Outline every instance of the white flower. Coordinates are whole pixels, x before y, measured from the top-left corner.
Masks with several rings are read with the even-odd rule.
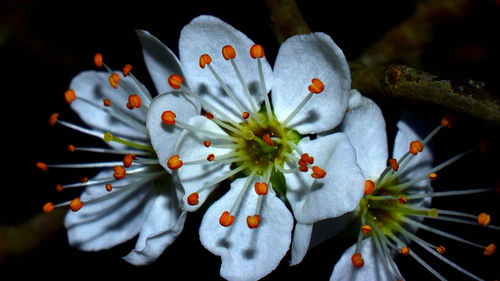
[[[388,152],[384,119],[379,108],[370,99],[362,97],[357,91],[353,90],[349,102],[349,110],[340,129],[347,134],[356,150],[359,164],[366,179],[365,194],[356,211],[356,215],[360,223],[360,230],[356,244],[345,251],[332,273],[331,280],[404,280],[392,257],[397,253],[412,257],[441,281],[445,279],[431,263],[426,262],[406,245],[411,242],[468,276],[476,280],[481,279],[443,256],[445,249],[443,245],[430,243],[414,234],[418,228],[475,247],[479,247],[484,255],[491,255],[496,249],[495,244],[483,245],[469,241],[455,235],[421,223],[424,218],[487,226],[499,230],[498,226],[489,225],[489,214],[482,213],[478,217],[460,212],[430,208],[431,201],[433,197],[469,194],[490,191],[495,189],[482,189],[435,192],[431,186],[430,181],[435,178],[437,172],[466,154],[476,150],[472,149],[456,156],[438,166],[432,167],[433,153],[428,144],[432,137],[444,127],[451,127],[453,122],[449,115],[442,119],[442,124],[423,138],[423,130],[414,121],[410,124],[407,117],[397,123],[398,130],[394,143],[393,158],[389,159],[390,165],[386,167]]]
[[[132,74],[130,65],[126,65],[122,71],[113,71],[102,62],[102,55],[98,54],[94,58],[98,67],[105,67],[107,71],[83,71],[71,81],[70,88],[65,94],[65,100],[78,115],[91,128],[87,128],[61,120],[57,113],[51,116],[50,125],[59,124],[69,128],[107,141],[110,147],[76,147],[71,145],[67,148],[74,153],[81,151],[93,153],[93,158],[100,159],[99,154],[107,154],[109,159],[119,157],[116,161],[70,164],[52,164],[36,163],[40,169],[63,168],[102,169],[96,176],[89,180],[85,178],[80,182],[71,184],[57,185],[58,190],[82,187],[86,187],[79,197],[69,202],[54,205],[50,202],[43,206],[44,211],[49,212],[55,207],[69,205],[72,211],[67,214],[65,221],[70,244],[82,250],[93,251],[111,248],[138,235],[135,247],[124,259],[135,265],[142,265],[151,263],[172,243],[183,229],[186,213],[180,209],[175,186],[170,175],[160,166],[150,140],[146,125],[146,113],[152,99],[151,94]],[[160,61],[146,64],[156,83],[159,76],[170,65],[170,61]],[[157,92],[164,91],[158,81]],[[144,53],[150,52],[145,45]]]
[[[205,214],[200,229],[200,240],[205,247],[222,258],[221,275],[230,280],[249,280],[262,278],[274,270],[289,248],[294,216],[297,221],[310,224],[320,220],[339,216],[354,209],[362,196],[364,179],[356,161],[354,150],[344,133],[330,133],[342,120],[347,106],[350,83],[349,69],[343,54],[328,35],[322,33],[294,36],[285,41],[281,47],[273,71],[265,58],[263,48],[229,25],[214,17],[201,15],[183,28],[179,45],[181,70],[167,78],[173,90],[168,94],[159,96],[152,102],[147,118],[147,126],[160,163],[170,171],[183,187],[181,193],[183,210],[196,211],[219,183],[226,179],[232,179],[230,191],[211,205]],[[161,47],[155,38],[143,36],[143,43],[151,42]],[[180,136],[177,144],[169,141],[172,135]],[[293,216],[283,201],[286,199],[291,206]],[[172,54],[165,46],[163,53]],[[310,138],[311,134],[317,134],[317,138]],[[271,90],[271,98],[266,94]]]

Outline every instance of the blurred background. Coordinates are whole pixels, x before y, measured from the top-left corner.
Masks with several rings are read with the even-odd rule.
[[[50,113],[58,112],[68,121],[83,124],[65,103],[62,95],[73,77],[81,71],[94,68],[93,57],[96,52],[103,53],[107,65],[118,68],[129,62],[134,66],[134,73],[150,89],[154,89],[142,59],[140,45],[134,33],[135,28],[148,30],[177,54],[180,30],[195,17],[202,14],[215,15],[230,24],[264,47],[268,61],[273,64],[279,48],[269,7],[279,1],[184,1],[163,3],[142,1],[133,4],[114,2],[105,4],[85,1],[69,5],[45,1],[21,0],[17,1],[0,1],[0,64],[3,107],[2,113],[3,181],[0,187],[0,274],[14,273],[15,279],[33,274],[53,279],[105,277],[131,277],[197,280],[219,280],[220,258],[213,255],[199,244],[198,231],[203,212],[189,213],[183,233],[153,265],[142,267],[131,266],[121,259],[134,247],[134,240],[109,250],[97,252],[83,252],[69,247],[59,213],[48,217],[40,212],[46,201],[61,202],[73,198],[79,191],[57,193],[54,184],[75,182],[84,176],[90,177],[97,171],[51,171],[43,173],[35,169],[35,162],[58,163],[91,161],[93,155],[73,154],[66,151],[67,144],[103,146],[102,141],[57,126],[48,127]],[[460,1],[467,6],[459,15],[435,24],[432,29],[432,37],[416,48],[418,56],[394,61],[458,81],[481,81],[481,87],[498,96],[500,92],[498,31],[500,26],[500,2],[496,0]],[[438,190],[498,187],[499,175],[499,125],[435,104],[384,97],[373,94],[371,98],[380,105],[386,119],[389,141],[394,139],[396,122],[403,111],[410,111],[432,130],[444,115],[451,112],[457,115],[456,127],[438,134],[434,143],[436,163],[440,163],[478,144],[482,139],[489,142],[488,154],[472,153],[441,172],[433,187]],[[349,61],[354,61],[389,30],[407,20],[415,11],[417,1],[354,1],[338,1],[328,6],[322,1],[297,1],[298,8],[312,31],[328,33],[344,52]],[[311,250],[299,266],[289,267],[289,253],[277,269],[264,280],[293,279],[328,279],[340,254],[354,242],[346,237],[330,240]],[[487,280],[499,279],[498,254],[484,258],[480,250],[419,231],[419,236],[447,247],[447,257]],[[434,207],[478,214],[483,211],[492,215],[492,224],[500,225],[498,206],[499,193],[486,194],[434,199]],[[434,223],[449,232],[482,244],[500,243],[498,231],[455,224]],[[412,259],[397,257],[398,265],[407,280],[427,280],[433,277]],[[450,280],[462,280],[466,277],[420,250],[421,256]],[[446,16],[436,13],[437,18]]]

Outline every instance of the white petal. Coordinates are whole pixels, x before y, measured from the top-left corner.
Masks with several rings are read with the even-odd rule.
[[[294,231],[291,249],[291,257],[290,266],[296,265],[300,263],[303,259],[308,251],[312,233],[313,229],[313,224],[306,224],[296,223]]]
[[[306,35],[299,35],[291,37],[281,45],[274,67],[274,82],[272,92],[272,100],[275,114],[280,121],[284,121],[309,92],[308,88],[313,78],[318,78],[324,83],[325,89],[321,94],[313,96],[303,109],[290,121],[289,125],[302,134],[315,133],[327,131],[337,126],[343,118],[347,106],[351,81],[349,68],[346,60],[342,52],[329,36],[323,33],[314,33]]]
[[[380,108],[370,99],[364,97],[356,90],[352,90],[349,100],[349,105],[344,120],[341,125],[340,130],[347,135],[356,152],[357,157],[357,161],[366,179],[375,180],[381,173],[385,169],[388,157],[388,151],[386,130],[385,121]]]
[[[151,143],[157,154],[160,164],[169,172],[170,172],[166,164],[169,158],[175,154],[174,151],[175,145],[182,131],[180,128],[173,126],[164,124],[161,118],[163,112],[168,110],[173,111],[176,115],[176,119],[187,123],[190,118],[198,115],[200,111],[199,106],[184,95],[174,94],[167,94],[158,96],[154,99],[149,108],[147,115],[147,120],[146,125],[151,139]]]
[[[374,245],[370,239],[365,239],[361,248],[361,254],[365,264],[360,268],[356,268],[352,263],[351,258],[354,253],[357,244],[355,244],[346,250],[334,268],[330,280],[333,281],[371,281],[375,280],[380,281],[392,281],[396,279],[390,273],[386,272],[385,268],[381,260],[378,256]]]
[[[267,275],[276,268],[290,247],[291,235],[293,224],[293,218],[283,202],[277,197],[270,186],[268,194],[264,196],[262,204],[260,225],[254,229],[249,228],[246,221],[248,215],[254,215],[258,196],[253,189],[256,180],[252,181],[243,198],[238,208],[234,213],[235,219],[233,224],[228,227],[224,227],[219,224],[220,215],[225,211],[229,211],[233,203],[243,187],[246,179],[237,179],[231,185],[231,189],[208,209],[203,218],[200,228],[200,239],[203,246],[216,255],[221,256],[222,262],[220,272],[222,277],[228,280],[257,280]]]
[[[182,202],[182,208],[187,211],[193,211],[198,209],[203,203],[211,191],[211,187],[199,193],[199,204],[192,206],[185,204],[189,195],[194,192],[198,192],[198,189],[229,171],[229,164],[220,164],[216,162],[210,162],[206,161],[206,164],[186,165],[177,170],[178,177],[184,191]],[[231,149],[219,148],[213,147],[217,144],[228,143],[224,141],[205,134],[201,132],[194,133],[190,131],[184,130],[176,146],[177,153],[183,162],[206,159],[209,154],[214,154],[215,158],[234,151]],[[223,135],[227,135],[220,127],[205,117],[201,116],[195,116],[188,121],[192,126]],[[212,145],[208,148],[204,146],[204,140],[210,140]]]
[[[169,245],[173,243],[182,230],[185,222],[186,214],[179,209],[179,203],[175,192],[175,188],[170,178],[166,178],[165,180],[157,181],[156,185],[163,190],[156,198],[150,211],[147,215],[142,226],[135,248],[128,255],[123,258],[134,265],[146,265],[155,261]]]
[[[157,90],[158,95],[174,89],[169,86],[168,81],[169,76],[173,74],[177,74],[184,78],[183,72],[179,61],[173,52],[159,40],[148,32],[143,30],[137,30],[136,33],[140,40],[142,47],[142,51],[147,68]]]
[[[143,111],[139,109],[130,110],[126,107],[129,95],[135,94],[139,91],[139,87],[131,81],[129,77],[123,78],[121,71],[117,71],[120,76],[120,83],[117,89],[112,88],[109,82],[109,73],[105,72],[89,71],[84,71],[74,77],[70,84],[70,88],[76,92],[77,99],[70,104],[71,108],[77,113],[84,122],[92,128],[100,130],[104,132],[110,132],[118,136],[143,140],[147,140],[147,135],[144,127],[145,115]],[[78,99],[78,97],[86,99],[99,105],[103,105],[103,99],[109,99],[112,106],[117,108],[123,113],[136,121],[136,125],[143,128],[139,129],[111,116],[109,112],[110,108],[106,108],[103,106],[97,107],[88,103]],[[126,85],[132,92],[127,91],[123,85]]]
[[[394,158],[398,159],[402,156],[409,150],[409,146],[412,141],[418,140],[422,141],[426,137],[429,132],[415,117],[407,114],[397,123],[398,130],[399,129],[396,135],[393,153]],[[433,149],[431,145],[427,144],[424,148],[422,152],[420,152],[409,162],[405,165],[400,165],[400,169],[399,173],[402,181],[405,181],[424,176],[426,179],[420,182],[415,186],[426,187],[430,185],[430,181],[427,176],[432,166],[434,158],[433,155]]]
[[[226,85],[230,88],[246,111],[251,112],[250,104],[244,93],[242,86],[230,62],[225,60],[222,55],[222,48],[226,45],[232,45],[237,53],[234,60],[242,75],[258,108],[263,99],[260,89],[260,83],[257,63],[249,54],[250,47],[254,44],[248,37],[228,24],[215,17],[209,16],[201,16],[194,19],[187,25],[183,29],[180,36],[179,47],[180,57],[187,80],[192,90],[199,93],[201,97],[227,114],[234,120],[241,120],[242,113],[225,93],[207,66],[203,69],[198,65],[201,54],[209,54],[212,59],[211,65],[221,77]],[[262,63],[267,92],[272,88],[272,69],[264,57]]]
[[[80,249],[90,251],[107,249],[124,242],[134,237],[139,231],[147,214],[153,205],[154,187],[152,182],[148,182],[141,184],[137,182],[127,182],[125,178],[118,183],[113,185],[113,190],[108,193],[102,185],[90,186],[81,194],[80,199],[85,203],[79,211],[75,212],[69,211],[65,219],[65,225],[68,231],[68,240],[71,245]],[[113,171],[105,171],[98,174],[97,178],[101,178],[106,176],[110,177]],[[126,187],[122,184],[131,184]]]
[[[301,223],[310,224],[320,220],[337,217],[355,209],[364,192],[364,177],[359,167],[356,162],[356,157],[355,152],[346,135],[342,133],[337,133],[324,136],[319,136],[314,141],[307,138],[302,139],[298,144],[300,149],[314,158],[314,164],[320,167],[326,172],[326,176],[321,179],[315,179],[311,177],[311,171],[305,173],[301,172],[285,174],[287,186],[287,197],[290,203],[297,221]]]

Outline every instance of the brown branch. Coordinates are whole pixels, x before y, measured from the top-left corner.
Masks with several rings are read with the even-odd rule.
[[[280,44],[284,42],[286,38],[298,34],[306,34],[311,32],[311,30],[302,16],[294,0],[265,0],[270,12],[271,27],[277,39]]]
[[[463,82],[444,79],[432,74],[402,65],[376,66],[362,66],[351,62],[351,69],[352,87],[367,95],[373,95],[435,104],[485,120],[492,123],[500,124],[500,99],[485,89],[484,84],[470,80]]]

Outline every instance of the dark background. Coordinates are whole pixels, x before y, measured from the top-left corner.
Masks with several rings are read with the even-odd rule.
[[[63,94],[72,78],[81,71],[93,68],[93,54],[103,52],[107,65],[118,68],[129,62],[134,66],[134,74],[150,88],[154,90],[143,63],[139,44],[133,29],[146,29],[156,36],[177,54],[180,30],[193,18],[202,14],[214,15],[229,23],[265,48],[267,59],[273,64],[279,46],[270,28],[269,13],[264,1],[200,3],[189,1],[162,4],[154,2],[96,4],[87,2],[71,6],[32,0],[0,2],[0,49],[3,146],[2,183],[0,187],[0,224],[6,227],[21,223],[40,213],[41,207],[47,201],[61,202],[75,197],[75,192],[56,193],[54,184],[74,182],[97,171],[50,171],[42,174],[33,167],[36,160],[51,163],[91,161],[93,155],[71,154],[65,151],[66,144],[102,146],[102,142],[60,127],[48,127],[47,120],[51,113],[59,111],[64,120],[82,124],[63,101]],[[15,273],[16,278],[33,273],[53,279],[111,277],[134,277],[170,279],[219,279],[220,258],[212,254],[201,246],[198,239],[198,230],[202,213],[189,214],[183,233],[152,266],[134,267],[119,259],[133,248],[135,240],[102,252],[83,252],[69,247],[63,228],[34,248],[21,254],[9,255],[0,252],[0,274]],[[424,70],[462,79],[469,78],[483,81],[492,92],[499,93],[500,85],[498,77],[499,49],[494,40],[498,37],[500,9],[498,1],[472,1],[473,7],[464,17],[441,24],[435,29],[436,39],[427,46],[423,59]],[[415,1],[379,1],[383,3],[357,1],[337,1],[330,7],[321,2],[299,1],[299,7],[312,30],[327,32],[343,50],[348,60],[353,60],[367,47],[413,12]],[[478,144],[481,139],[489,141],[489,154],[473,153],[443,171],[434,185],[437,190],[494,187],[499,178],[498,126],[458,113],[455,129],[443,131],[435,139],[435,160],[439,163]],[[288,268],[289,253],[276,271],[267,276],[266,280],[285,279],[329,279],[335,262],[352,241],[340,238],[328,241],[309,252],[302,264]],[[499,279],[498,254],[484,258],[480,250],[419,231],[419,236],[433,243],[445,245],[448,251],[446,256],[487,280]],[[434,128],[449,110],[433,105],[374,98],[384,111],[390,140],[394,139],[396,123],[403,109],[412,112],[430,128]],[[498,225],[498,193],[434,199],[434,207],[478,214],[483,211],[492,214],[492,223]],[[454,224],[434,223],[447,231],[482,244],[499,243],[499,231]],[[397,257],[398,265],[408,280],[426,280],[432,276],[412,259]],[[419,255],[451,281],[466,277],[419,250]]]

